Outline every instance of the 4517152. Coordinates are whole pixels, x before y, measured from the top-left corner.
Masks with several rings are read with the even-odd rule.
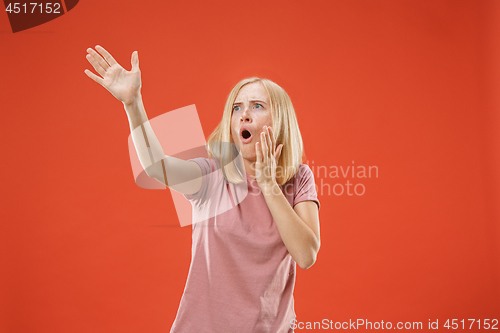
[[[451,329],[499,329],[498,323],[498,319],[464,319],[460,320],[456,319],[448,319],[443,325],[444,328]]]

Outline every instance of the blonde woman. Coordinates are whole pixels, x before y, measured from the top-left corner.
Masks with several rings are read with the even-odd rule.
[[[170,333],[212,332],[217,333],[294,332],[291,324],[295,318],[293,294],[297,263],[301,269],[307,269],[314,264],[320,247],[319,206],[312,172],[307,165],[302,164],[303,145],[293,106],[287,93],[275,83],[266,79],[250,78],[239,81],[229,94],[220,123],[208,139],[209,158],[197,158],[186,161],[164,155],[150,125],[142,102],[139,63],[137,51],[132,54],[132,68],[130,72],[122,68],[104,48],[96,46],[95,50],[88,48],[87,59],[99,75],[84,70],[89,77],[104,87],[124,105],[139,158],[148,175],[184,195],[193,205],[193,218],[208,206],[216,209],[193,225],[192,259],[185,289]],[[230,209],[217,210],[224,205],[223,200],[231,201]],[[138,143],[147,139],[150,146],[147,151]],[[242,186],[245,191],[244,195],[237,196]]]

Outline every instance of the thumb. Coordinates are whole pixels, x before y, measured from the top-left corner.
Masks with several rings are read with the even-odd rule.
[[[138,70],[139,68],[139,64],[138,51],[134,51],[132,54],[131,61],[132,66],[132,70]]]

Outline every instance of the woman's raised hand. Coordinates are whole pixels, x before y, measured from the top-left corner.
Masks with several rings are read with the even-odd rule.
[[[100,76],[96,75],[87,69],[84,71],[86,75],[105,88],[116,98],[127,105],[132,103],[136,98],[140,96],[141,80],[138,55],[137,51],[133,51],[131,59],[132,69],[128,71],[118,64],[115,60],[105,49],[98,45],[94,49],[90,48],[86,49],[88,53],[86,57],[89,62]]]
[[[276,146],[276,142],[272,128],[268,126],[264,126],[260,136],[260,142],[257,142],[255,146],[256,152],[255,175],[256,180],[260,188],[264,191],[266,187],[270,187],[274,184],[277,184],[277,177],[278,167],[277,162],[282,152],[283,144]]]

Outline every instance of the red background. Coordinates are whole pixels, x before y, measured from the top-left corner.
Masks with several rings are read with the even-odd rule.
[[[320,195],[321,249],[315,266],[298,274],[294,296],[298,321],[322,320],[419,321],[458,319],[500,319],[500,125],[500,15],[500,1],[487,1],[206,1],[163,1],[83,0],[70,12],[57,19],[24,32],[12,34],[5,12],[0,14],[2,201],[0,232],[0,332],[168,332],[176,314],[190,263],[191,228],[176,227],[176,214],[168,191],[144,190],[134,184],[127,147],[128,122],[121,103],[83,73],[90,66],[85,58],[87,48],[100,43],[128,70],[132,51],[138,50],[143,81],[143,98],[149,118],[195,103],[206,137],[220,121],[225,100],[232,86],[242,78],[255,75],[272,79],[288,91],[294,103],[310,164],[328,166],[378,166],[379,178],[350,180],[365,184],[365,195]],[[325,179],[329,184],[346,183],[346,179]]]

